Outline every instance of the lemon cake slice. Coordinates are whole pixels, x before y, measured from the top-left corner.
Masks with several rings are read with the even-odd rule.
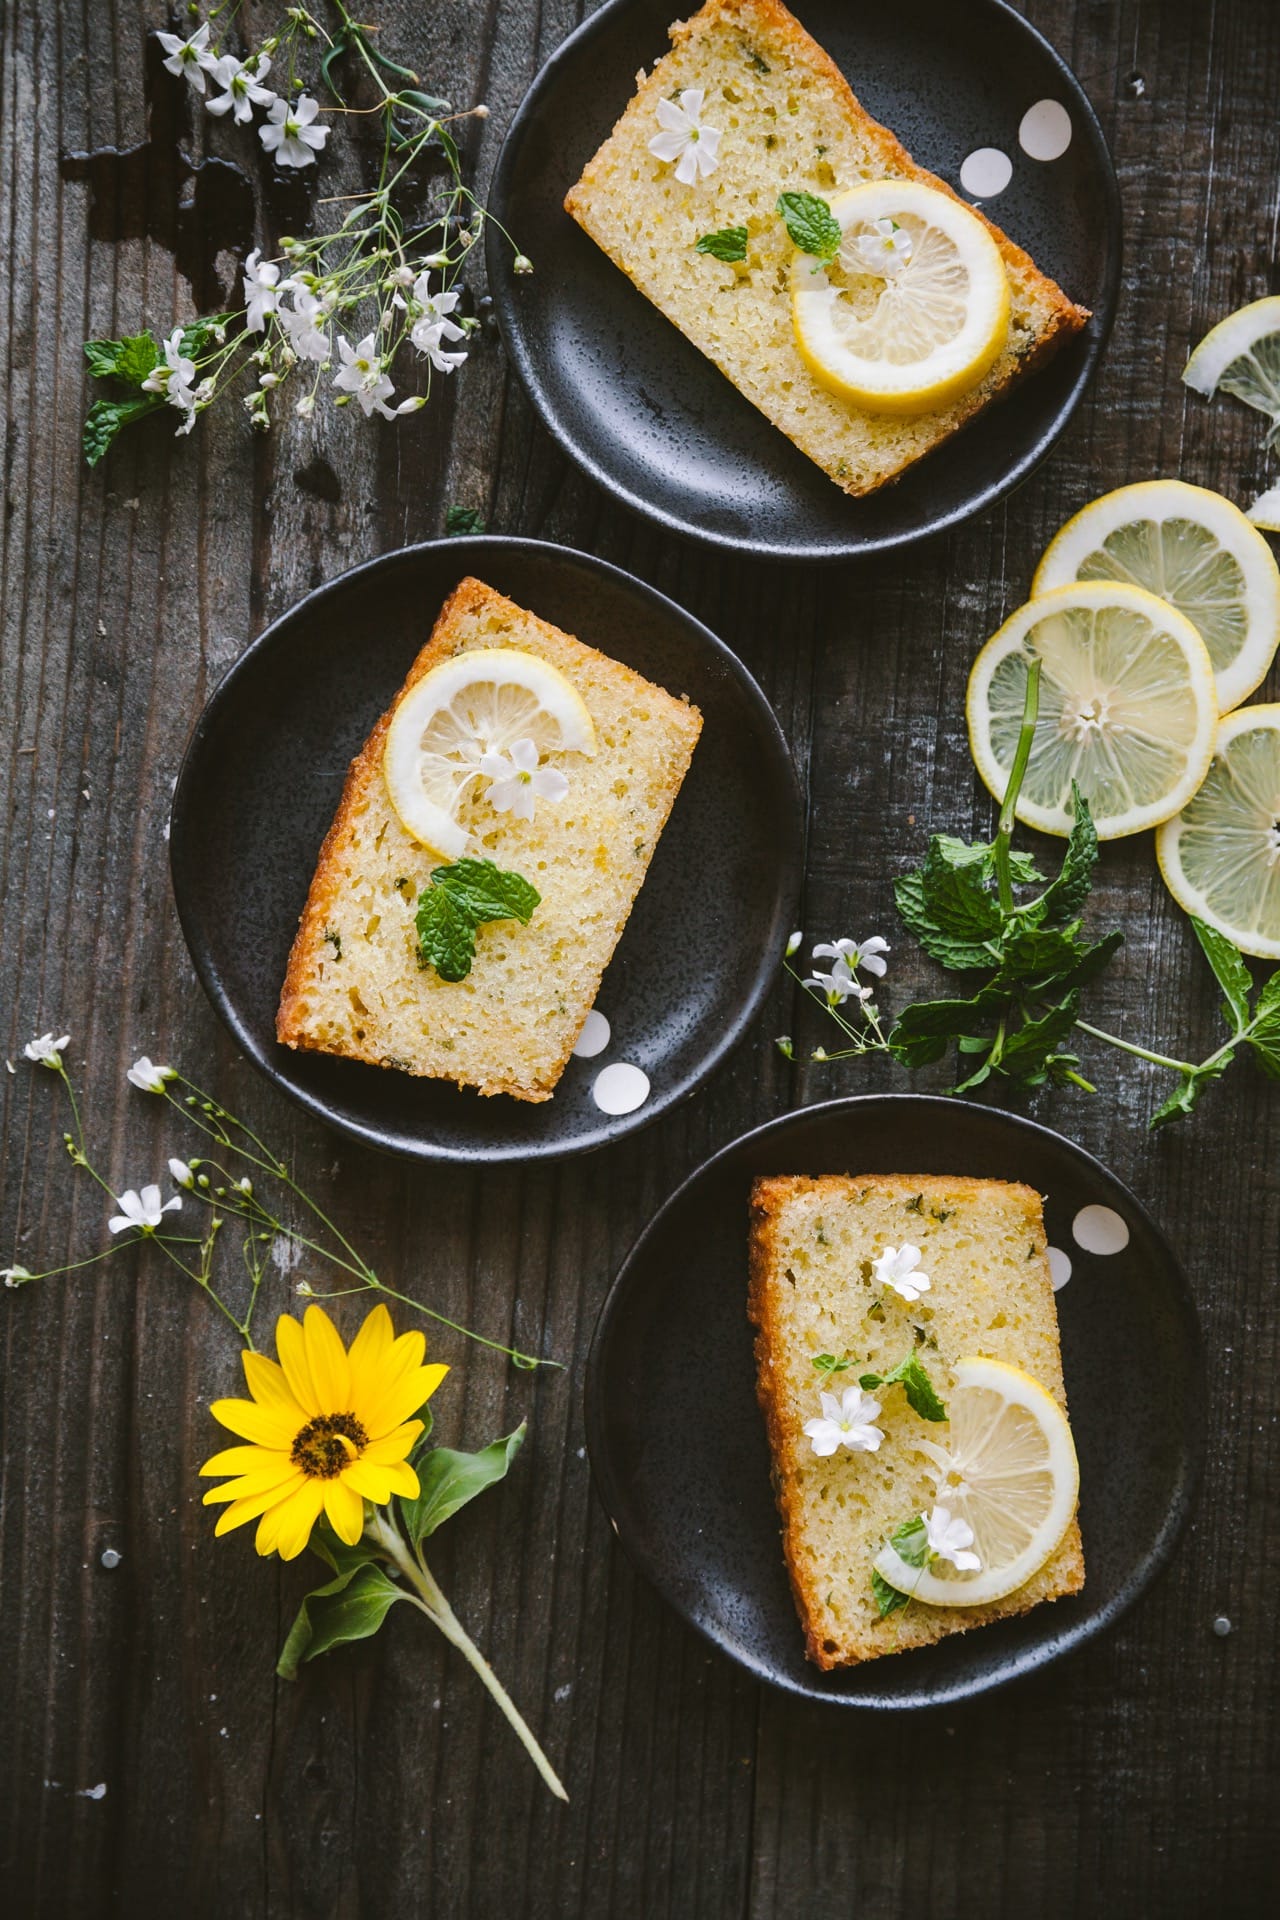
[[[535,1102],[550,1098],[591,1007],[690,762],[702,725],[697,708],[518,606],[476,579],[466,578],[449,598],[397,697],[350,768],[335,820],[324,843],[291,953],[277,1017],[278,1041]],[[522,715],[537,709],[527,689],[551,681],[582,716],[574,751],[552,748],[529,758],[536,773],[521,774],[518,741],[504,769],[482,759],[483,737],[462,769],[451,815],[423,799],[412,823],[452,844],[433,847],[407,828],[387,785],[404,767],[385,751],[397,714],[430,673],[464,654],[483,651],[483,675],[506,676],[489,706]],[[420,903],[460,864],[458,856],[492,865],[517,888],[519,911],[481,915],[468,970],[453,979],[425,962]],[[517,791],[523,778],[533,783],[527,809],[500,800],[499,787]],[[464,716],[479,709],[452,685],[461,678],[451,667],[445,692]]]
[[[929,1643],[1077,1591],[1085,1576],[1076,1510],[1078,1473],[1067,1419],[1058,1330],[1040,1197],[1025,1185],[956,1177],[878,1175],[758,1178],[751,1199],[749,1315],[756,1327],[757,1387],[769,1435],[785,1556],[810,1659],[826,1669]]]
[[[863,496],[894,479],[1045,359],[1089,317],[1013,242],[933,175],[915,165],[893,135],[866,114],[838,68],[779,0],[709,0],[699,13],[671,28],[672,50],[656,64],[564,202],[568,211],[650,300],[779,428],[846,492]],[[965,390],[948,398],[946,381],[925,385],[942,399],[915,414],[869,409],[819,378],[813,367],[815,332],[801,320],[813,288],[827,289],[797,248],[776,207],[783,194],[830,204],[856,187],[884,180],[909,182],[943,196],[958,213],[950,224],[968,225],[974,256],[997,249],[1008,291],[993,310],[1000,337],[963,358],[974,377]],[[949,270],[976,285],[982,262],[965,254]],[[892,362],[908,329],[899,326],[886,358]],[[895,222],[887,216],[879,224],[893,252]],[[841,297],[868,297],[865,283]]]

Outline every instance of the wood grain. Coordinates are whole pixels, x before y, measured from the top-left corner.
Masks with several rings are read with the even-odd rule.
[[[561,1767],[572,1801],[554,1806],[464,1667],[414,1618],[280,1685],[272,1667],[304,1576],[212,1535],[193,1472],[216,1441],[207,1401],[236,1387],[236,1343],[176,1275],[141,1257],[5,1297],[0,1546],[0,1724],[7,1730],[1,1875],[13,1915],[460,1916],[794,1920],[811,1915],[1231,1915],[1266,1908],[1273,1861],[1275,1597],[1280,1576],[1274,1272],[1280,1237],[1280,1102],[1247,1066],[1211,1094],[1193,1128],[1148,1137],[1155,1074],[1094,1053],[1099,1095],[1030,1103],[1128,1179],[1183,1248],[1205,1322],[1212,1406],[1207,1496],[1168,1574],[1117,1627],[1057,1669],[960,1712],[851,1725],[762,1691],[689,1634],[628,1568],[590,1491],[581,1420],[582,1366],[602,1295],[634,1236],[681,1176],[749,1124],[826,1093],[901,1084],[893,1069],[787,1068],[770,1041],[806,1019],[782,987],[753,1037],[704,1093],[648,1133],[584,1163],[487,1173],[411,1171],[337,1141],[275,1097],[238,1059],[197,989],[172,909],[163,839],[171,784],[201,702],[250,637],[315,583],[372,554],[439,533],[450,501],[479,507],[495,530],[550,538],[615,560],[687,605],[739,650],[775,702],[811,797],[807,926],[891,928],[890,874],[934,829],[988,825],[960,719],[974,646],[1022,598],[1044,540],[1087,497],[1126,480],[1171,471],[1245,499],[1267,476],[1254,417],[1189,396],[1177,379],[1188,347],[1214,317],[1278,285],[1280,11],[1240,0],[1029,0],[1025,10],[1073,63],[1100,112],[1122,176],[1128,243],[1120,321],[1097,384],[1055,457],[1003,508],[900,561],[821,574],[730,561],[661,535],[609,503],[555,451],[490,341],[421,422],[399,431],[290,422],[267,443],[215,413],[189,441],[149,427],[91,476],[79,462],[83,339],[194,311],[170,251],[147,238],[91,238],[90,188],[59,176],[60,155],[145,141],[144,36],[165,17],[153,0],[15,0],[0,12],[0,359],[5,377],[0,866],[6,940],[5,1053],[51,1025],[74,1034],[69,1056],[113,1181],[139,1185],[178,1145],[164,1110],[123,1083],[137,1052],[172,1058],[266,1130],[392,1281],[498,1337],[563,1356],[567,1371],[533,1378],[466,1352],[439,1410],[442,1438],[474,1445],[529,1415],[531,1440],[510,1479],[441,1534],[435,1570]],[[524,88],[583,12],[572,0],[386,0],[381,27],[447,95],[491,105],[472,152],[483,181]],[[1142,841],[1106,850],[1096,916],[1129,932],[1094,1001],[1098,1024],[1207,1052],[1215,1042],[1215,991]],[[5,1147],[0,1259],[49,1264],[99,1245],[105,1210],[64,1161],[56,1082],[24,1063],[0,1078]],[[236,157],[235,135],[202,120],[188,150]],[[927,968],[900,940],[894,993],[926,985]]]

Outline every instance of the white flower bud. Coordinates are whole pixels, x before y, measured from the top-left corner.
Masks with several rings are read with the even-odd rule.
[[[314,414],[316,402],[314,394],[307,394],[296,403],[295,411],[298,416],[304,419],[308,419]]]
[[[534,270],[532,261],[525,255],[521,253],[516,256],[513,262],[513,271],[519,275],[531,275]]]

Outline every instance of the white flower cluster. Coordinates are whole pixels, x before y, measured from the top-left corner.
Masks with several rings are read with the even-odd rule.
[[[812,951],[813,962],[829,957],[834,963],[829,971],[816,970],[802,982],[804,986],[822,993],[829,1007],[834,1008],[853,998],[862,1005],[872,999],[873,989],[860,983],[855,976],[860,969],[876,977],[884,977],[887,967],[883,955],[890,951],[889,943],[877,935],[860,942],[843,938],[834,942],[815,945]],[[793,935],[788,947],[789,954],[799,945],[799,938]]]
[[[312,165],[328,140],[329,128],[316,124],[320,109],[318,103],[304,91],[291,103],[263,84],[272,66],[270,43],[242,61],[232,53],[220,54],[210,44],[210,25],[206,20],[186,40],[175,34],[160,32],[157,39],[165,53],[164,68],[183,79],[203,98],[207,111],[219,118],[230,113],[237,124],[252,124],[255,106],[267,108],[266,119],[257,129],[263,147],[281,166],[300,168]],[[220,91],[210,92],[210,83]]]

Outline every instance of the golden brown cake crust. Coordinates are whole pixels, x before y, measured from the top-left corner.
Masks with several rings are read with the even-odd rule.
[[[749,1206],[749,1261],[748,1316],[756,1331],[757,1395],[765,1423],[773,1470],[774,1489],[782,1526],[782,1547],[809,1660],[826,1671],[936,1640],[1027,1611],[1045,1601],[1080,1591],[1086,1573],[1077,1517],[1044,1568],[1023,1588],[987,1606],[967,1608],[913,1607],[910,1616],[897,1616],[884,1634],[851,1635],[844,1645],[834,1644],[820,1623],[819,1597],[802,1546],[802,1504],[797,1480],[789,1469],[803,1447],[803,1435],[788,1417],[780,1380],[785,1344],[778,1317],[778,1279],[782,1213],[795,1196],[817,1196],[836,1206],[856,1193],[891,1198],[919,1194],[926,1208],[940,1198],[983,1200],[998,1190],[1013,1204],[1025,1207],[1029,1226],[1038,1227],[1036,1254],[1047,1258],[1040,1196],[1026,1185],[957,1176],[895,1175],[762,1176],[754,1179]],[[1046,1382],[1066,1412],[1060,1377]]]

